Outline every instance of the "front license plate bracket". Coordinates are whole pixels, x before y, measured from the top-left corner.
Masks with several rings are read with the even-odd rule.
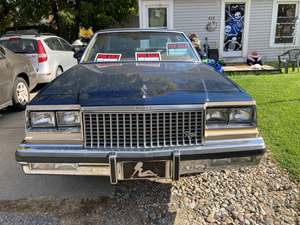
[[[171,175],[172,171],[171,170],[171,161],[168,161],[163,160],[159,161],[128,161],[118,162],[119,178],[121,180],[129,180],[148,179],[168,179],[172,178]]]

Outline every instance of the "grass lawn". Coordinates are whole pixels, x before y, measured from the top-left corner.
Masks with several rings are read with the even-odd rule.
[[[290,72],[289,74],[271,75],[261,75],[257,76],[253,75],[241,76],[230,76],[230,78],[234,80],[250,93],[257,100],[258,118],[258,126],[265,140],[275,159],[279,162],[281,166],[289,171],[290,175],[300,181],[300,73],[294,72]]]

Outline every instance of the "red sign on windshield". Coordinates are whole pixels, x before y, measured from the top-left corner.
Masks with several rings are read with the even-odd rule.
[[[177,42],[173,43],[167,43],[167,55],[170,56],[184,56],[188,55],[188,50],[189,46],[188,43],[182,42]]]
[[[103,62],[107,61],[111,62],[112,61],[120,61],[122,54],[118,54],[104,53],[98,53],[96,56],[95,61],[99,62]]]
[[[161,60],[161,56],[160,52],[137,52],[135,53],[136,61],[159,61]]]
[[[187,49],[188,48],[188,44],[184,43],[168,43],[167,48],[170,49]]]

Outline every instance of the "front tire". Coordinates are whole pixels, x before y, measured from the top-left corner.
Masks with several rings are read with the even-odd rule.
[[[24,79],[20,77],[17,77],[14,83],[13,90],[13,100],[14,106],[16,110],[23,110],[27,107],[26,106],[30,99],[30,95],[28,85]]]

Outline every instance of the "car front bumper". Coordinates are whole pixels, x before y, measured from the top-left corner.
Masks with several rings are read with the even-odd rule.
[[[68,175],[110,176],[112,183],[117,183],[118,180],[124,180],[123,171],[123,162],[157,162],[164,161],[166,170],[164,178],[168,178],[176,180],[182,175],[202,172],[208,169],[214,168],[235,167],[257,165],[265,151],[266,147],[263,138],[257,137],[255,138],[221,140],[207,141],[203,146],[185,146],[178,148],[177,147],[166,149],[144,149],[123,151],[111,149],[107,150],[91,149],[83,149],[81,145],[43,145],[22,143],[16,151],[16,160],[22,165],[23,169],[26,174],[45,174]]]

